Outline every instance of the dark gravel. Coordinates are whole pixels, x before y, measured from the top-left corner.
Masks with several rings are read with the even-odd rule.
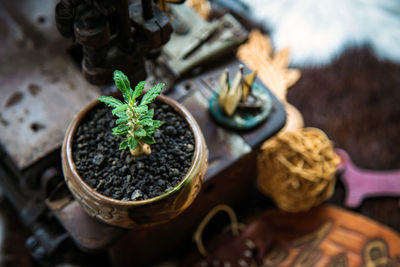
[[[179,183],[187,172],[192,162],[194,151],[194,140],[193,135],[184,119],[167,104],[152,104],[151,108],[155,108],[155,114],[154,118],[165,122],[154,134],[156,143],[151,146],[152,154],[135,158],[130,155],[129,150],[121,151],[118,148],[122,138],[111,134],[111,130],[115,125],[115,118],[111,113],[111,109],[101,104],[89,113],[78,128],[73,141],[73,158],[78,172],[87,184],[103,195],[121,200],[142,200],[158,196],[170,190]]]

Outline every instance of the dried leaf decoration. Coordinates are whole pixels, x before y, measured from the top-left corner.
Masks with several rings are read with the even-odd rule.
[[[255,71],[247,75],[245,75],[243,79],[244,81],[242,87],[243,85],[243,89],[242,102],[245,102],[248,96],[251,91],[251,88],[255,79],[257,75],[257,72]]]
[[[297,69],[288,68],[290,56],[290,48],[285,48],[277,52],[273,52],[272,46],[269,37],[254,29],[249,35],[248,41],[246,43],[239,47],[237,54],[238,58],[254,71],[256,71],[259,78],[286,107],[287,117],[286,124],[282,131],[298,129],[304,127],[304,122],[301,114],[294,106],[287,102],[286,97],[288,88],[294,85],[301,78],[301,72]]]
[[[238,49],[237,57],[252,69],[258,72],[258,76],[269,89],[282,101],[286,101],[287,88],[291,86],[297,82],[301,75],[300,71],[296,69],[289,69],[290,48],[285,48],[273,54],[271,43],[269,37],[256,30],[255,30],[250,33],[248,42],[247,42]]]
[[[243,71],[243,67],[242,65],[240,71],[238,71],[234,79],[226,97],[223,107],[228,116],[232,116],[235,111],[242,96],[242,89]]]
[[[227,94],[228,94],[229,88],[229,73],[228,69],[225,69],[224,73],[220,76],[219,81],[220,90],[219,93],[219,104],[223,107],[224,107]]]
[[[187,0],[186,3],[188,5],[194,9],[204,20],[208,20],[210,16],[211,11],[211,7],[209,2],[207,1],[209,0]]]

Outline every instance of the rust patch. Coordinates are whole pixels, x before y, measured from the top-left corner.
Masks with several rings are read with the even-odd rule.
[[[17,91],[13,93],[8,99],[5,104],[6,109],[7,108],[16,104],[22,100],[23,98],[23,94],[21,92]]]
[[[41,87],[39,85],[31,83],[31,84],[28,85],[28,90],[32,96],[34,96],[38,94],[41,90]]]
[[[44,16],[40,16],[37,18],[37,22],[40,24],[44,24],[46,22],[46,18]]]
[[[9,124],[9,122],[3,117],[1,113],[0,114],[0,123],[4,126],[8,126]]]
[[[30,127],[33,132],[37,132],[40,131],[40,130],[45,128],[46,127],[42,124],[35,122],[33,123],[32,124],[31,122]]]

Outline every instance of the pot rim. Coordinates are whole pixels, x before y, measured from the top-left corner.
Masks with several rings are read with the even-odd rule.
[[[123,201],[106,196],[98,192],[84,181],[78,172],[72,156],[72,145],[76,130],[88,112],[98,105],[103,103],[96,99],[85,107],[78,113],[74,116],[70,124],[67,129],[63,144],[62,152],[66,154],[67,163],[74,176],[79,177],[85,190],[93,194],[96,198],[104,200],[116,205],[129,207],[136,206],[142,206],[156,202],[167,198],[173,195],[177,192],[182,189],[194,172],[196,171],[195,164],[201,160],[201,151],[200,147],[202,142],[201,130],[197,122],[187,109],[183,105],[172,99],[162,94],[160,94],[155,100],[168,104],[170,106],[184,118],[193,134],[195,148],[191,164],[186,174],[178,184],[170,190],[158,196],[144,200],[135,200]]]

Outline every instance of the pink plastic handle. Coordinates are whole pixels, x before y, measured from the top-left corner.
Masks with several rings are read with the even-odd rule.
[[[355,166],[347,152],[341,149],[335,149],[335,151],[340,157],[342,161],[338,168],[342,173],[341,178],[345,185],[347,190],[346,195],[345,204],[347,207],[354,208],[359,207],[365,198],[375,196],[400,196],[400,170],[384,171],[378,171],[361,169]]]

